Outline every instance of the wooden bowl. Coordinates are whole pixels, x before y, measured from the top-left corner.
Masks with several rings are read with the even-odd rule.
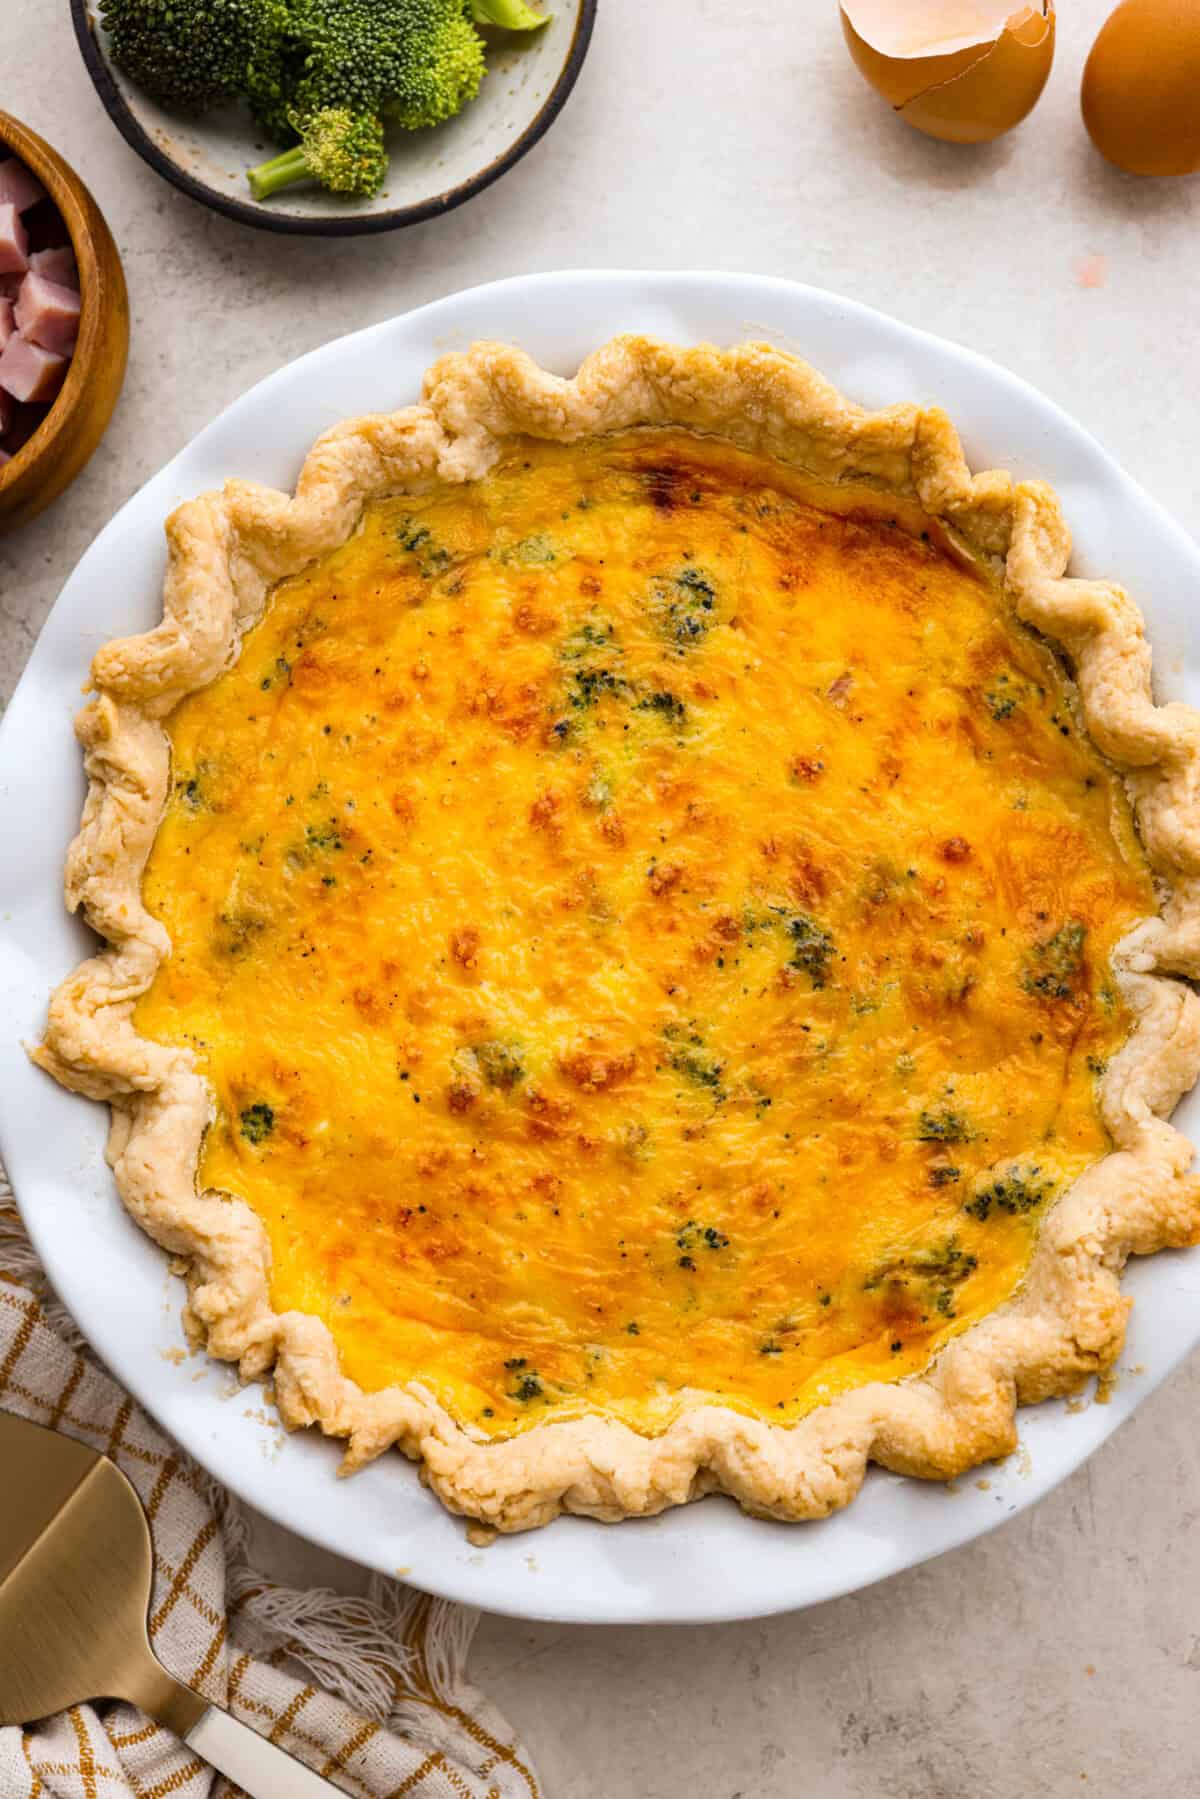
[[[39,178],[60,214],[78,263],[81,305],[78,342],[61,389],[46,416],[25,445],[0,470],[0,535],[26,522],[58,497],[88,461],[107,427],[121,388],[127,359],[129,320],[127,289],[118,252],[106,222],[86,186],[68,164],[42,138],[8,114],[0,110],[0,153],[16,155]]]

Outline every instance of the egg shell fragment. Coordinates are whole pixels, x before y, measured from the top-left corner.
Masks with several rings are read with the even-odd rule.
[[[843,30],[853,61],[867,80],[912,127],[943,141],[970,143],[990,141],[1019,123],[1034,106],[1049,76],[1055,45],[1055,18],[1053,4],[1021,6],[1014,10],[962,0],[910,0],[908,5],[885,4],[885,0],[844,0],[841,10]]]

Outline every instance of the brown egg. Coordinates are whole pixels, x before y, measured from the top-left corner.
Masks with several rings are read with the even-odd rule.
[[[1106,159],[1129,173],[1156,176],[1179,175],[1200,171],[1200,0],[1124,0],[1106,21],[1090,53],[1083,75],[1081,100],[1084,122],[1095,146]]]
[[[905,121],[928,135],[951,142],[972,143],[992,140],[1019,123],[1035,105],[1049,75],[1055,43],[1054,0],[1022,5],[1010,0],[988,5],[987,0],[841,0],[842,25],[850,53],[861,73]]]

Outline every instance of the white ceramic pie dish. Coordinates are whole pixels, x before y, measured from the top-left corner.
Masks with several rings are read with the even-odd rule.
[[[617,1527],[573,1518],[477,1551],[398,1455],[385,1458],[346,1483],[334,1480],[339,1448],[308,1436],[282,1437],[256,1389],[237,1389],[227,1368],[179,1355],[181,1290],[158,1251],[123,1214],[103,1159],[105,1111],[60,1090],[27,1063],[20,1042],[40,1033],[47,993],[86,949],[87,933],[61,911],[62,854],[77,822],[84,787],[70,722],[92,652],[114,634],[145,628],[158,617],[165,514],[180,500],[235,473],[290,487],[310,440],[338,417],[416,398],[423,369],[439,353],[485,335],[520,342],[547,366],[569,373],[587,351],[620,330],[643,330],[680,341],[764,338],[804,355],[854,398],[873,406],[910,398],[944,405],[961,429],[971,461],[1047,477],[1059,490],[1076,539],[1075,569],[1120,578],[1142,604],[1156,651],[1158,697],[1200,701],[1200,648],[1190,640],[1190,595],[1200,583],[1200,548],[1125,476],[1087,434],[1023,383],[964,351],[819,291],[757,277],[572,272],[519,279],[472,290],[325,347],[267,379],[208,428],[121,511],[80,562],[49,619],[0,732],[0,1133],[0,1144],[33,1238],[62,1296],[111,1368],[201,1462],[263,1512],[329,1548],[438,1593],[511,1614],[568,1621],[711,1621],[795,1609],[865,1585],[977,1536],[1042,1495],[1080,1463],[1200,1338],[1200,1251],[1163,1255],[1129,1269],[1125,1285],[1138,1301],[1112,1403],[1071,1410],[1061,1401],[1021,1413],[1022,1453],[949,1491],[873,1471],[855,1504],[822,1525],[783,1525],[748,1519],[721,1498]],[[1179,1108],[1183,1129],[1200,1130],[1200,1099]]]

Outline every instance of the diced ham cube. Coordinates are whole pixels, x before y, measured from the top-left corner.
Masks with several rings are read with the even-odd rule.
[[[69,244],[58,247],[35,251],[29,257],[30,268],[50,281],[62,286],[78,290],[79,284],[75,255]]]
[[[14,317],[18,329],[27,341],[65,356],[72,353],[77,338],[80,310],[80,297],[77,291],[57,284],[31,270],[24,279],[14,310]]]
[[[0,274],[0,297],[15,300],[19,292],[21,284],[24,278],[24,273],[15,273]]]
[[[10,202],[0,202],[0,274],[11,273],[24,273],[28,267],[27,251],[28,247],[27,233],[15,206]]]
[[[46,197],[46,190],[36,176],[17,158],[9,158],[0,162],[0,203],[11,203],[18,213],[23,213]]]
[[[68,362],[65,356],[31,343],[18,333],[13,335],[0,353],[0,386],[19,401],[46,403],[53,398],[61,385]]]
[[[12,302],[9,298],[0,297],[0,350],[2,350],[12,335],[15,328]]]

